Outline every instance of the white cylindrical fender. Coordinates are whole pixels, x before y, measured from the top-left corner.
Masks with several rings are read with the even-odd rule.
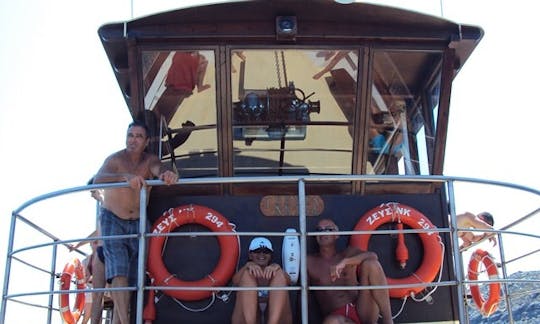
[[[282,266],[285,272],[289,274],[291,281],[291,285],[296,284],[298,280],[300,271],[300,245],[298,236],[294,235],[285,235],[283,240],[282,249]],[[285,232],[292,233],[298,232],[293,228],[288,228]]]

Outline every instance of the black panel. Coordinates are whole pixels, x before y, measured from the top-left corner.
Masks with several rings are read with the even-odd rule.
[[[317,222],[322,218],[332,218],[343,231],[352,230],[358,221],[366,212],[384,202],[394,201],[414,207],[430,219],[436,227],[448,227],[448,218],[445,205],[437,194],[424,195],[390,195],[364,197],[360,196],[340,196],[334,195],[322,196],[326,207],[321,217],[309,217],[307,221],[308,231],[313,231]],[[298,217],[264,217],[259,209],[260,196],[238,197],[189,196],[170,199],[163,201],[151,201],[148,217],[155,221],[164,210],[186,204],[199,204],[214,209],[236,225],[237,231],[247,231],[283,232],[288,227],[298,228]],[[177,237],[169,240],[164,257],[169,270],[178,269],[185,280],[197,280],[212,270],[219,255],[219,247],[216,240],[210,237]],[[227,304],[217,299],[208,310],[201,312],[190,312],[167,296],[162,296],[157,305],[158,316],[155,323],[169,323],[179,321],[193,323],[229,323],[234,305],[234,292]],[[454,287],[439,287],[433,295],[433,304],[418,303],[409,299],[396,322],[422,322],[452,320],[456,319],[453,314],[457,314]],[[405,271],[401,271],[392,257],[396,239],[390,235],[372,235],[369,248],[377,253],[387,275],[396,278],[406,276],[420,264],[423,248],[416,234],[406,234],[406,243],[409,249],[410,259]],[[448,252],[450,248],[449,235],[441,233],[447,251],[443,267],[442,281],[451,280],[449,269],[451,262]],[[241,236],[241,247],[240,264],[246,263],[247,255],[247,246],[253,236]],[[275,249],[274,260],[281,264],[281,236],[270,237]],[[197,302],[182,302],[185,306],[196,309],[204,308],[211,300]],[[401,307],[403,300],[391,299],[393,315],[397,313]],[[310,323],[320,323],[317,309],[310,309]],[[291,292],[291,300],[294,310],[298,310],[298,292]],[[199,225],[183,225],[179,230],[207,230]],[[308,238],[308,253],[316,250],[316,244],[313,238]],[[348,244],[348,237],[342,236],[337,245],[342,248]],[[310,300],[311,307],[316,308],[315,300]]]

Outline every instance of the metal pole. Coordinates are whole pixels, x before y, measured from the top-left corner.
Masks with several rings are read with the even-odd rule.
[[[6,263],[5,267],[3,291],[2,296],[2,302],[0,310],[0,323],[5,323],[5,315],[7,304],[7,297],[9,284],[11,264],[12,256],[14,241],[14,237],[16,221],[16,214],[14,211],[12,214],[10,226],[9,237],[7,251]]]
[[[140,202],[139,233],[138,237],[139,247],[137,272],[137,276],[136,307],[137,305],[136,314],[136,324],[143,324],[142,312],[144,304],[144,289],[145,267],[146,256],[145,252],[146,244],[145,240],[146,226],[146,222],[147,218],[146,211],[147,191],[145,186],[142,186],[140,193]]]
[[[305,205],[306,201],[305,194],[305,183],[303,179],[299,179],[298,185],[299,213],[300,247],[300,261],[301,297],[301,316],[303,324],[308,324],[308,290],[307,267],[307,241],[306,232],[307,234],[306,225],[306,209]]]
[[[451,233],[454,244],[452,244],[454,264],[457,283],[457,295],[460,300],[458,301],[459,319],[460,323],[466,323],[465,316],[464,299],[465,295],[463,287],[463,282],[464,278],[463,271],[462,255],[459,249],[459,243],[458,234],[456,230],[457,226],[456,214],[455,209],[455,199],[454,186],[453,181],[449,180],[447,184],[448,192],[448,200],[450,212]]]
[[[502,274],[504,279],[507,279],[506,262],[502,237],[502,235],[499,231],[498,236],[499,248],[501,260],[502,268]],[[512,310],[510,296],[507,282],[505,281],[503,284],[506,305],[508,310]],[[508,311],[508,320],[510,324],[514,323],[512,311]]]
[[[54,244],[53,247],[51,262],[50,279],[50,287],[49,291],[54,291],[54,285],[56,277],[55,276],[55,268],[57,257],[58,244]],[[48,318],[47,322],[48,324],[52,323],[52,311],[54,295],[53,294],[49,294],[48,305],[48,310],[47,314]]]

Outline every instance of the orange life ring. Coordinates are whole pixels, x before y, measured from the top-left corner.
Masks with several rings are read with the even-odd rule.
[[[500,283],[491,283],[489,286],[489,295],[487,300],[484,299],[480,291],[478,284],[471,284],[470,287],[472,297],[479,310],[483,316],[488,317],[496,311],[498,307],[500,296]],[[493,258],[489,253],[481,249],[477,249],[472,255],[469,262],[468,275],[469,280],[478,280],[479,268],[480,262],[483,263],[490,279],[498,279],[498,271]]]
[[[86,289],[86,284],[83,266],[79,259],[75,258],[66,264],[60,278],[60,290],[70,290],[72,279],[76,279],[76,286],[78,290]],[[84,308],[85,302],[85,292],[77,292],[73,310],[70,310],[69,294],[67,293],[61,294],[59,298],[60,313],[64,322],[70,324],[75,324],[79,319]]]
[[[357,223],[354,229],[356,231],[370,231],[375,230],[382,225],[391,222],[400,222],[407,225],[413,229],[433,229],[437,228],[429,221],[429,219],[417,210],[409,206],[399,203],[392,202],[388,203],[384,203],[366,212]],[[437,276],[442,265],[443,259],[442,242],[438,232],[423,232],[418,234],[424,247],[424,254],[422,263],[414,273],[407,277],[401,278],[393,278],[387,277],[387,281],[389,285],[414,284],[432,282]],[[417,294],[425,289],[425,285],[416,287],[398,288],[389,288],[389,294],[391,298],[404,298],[413,294]],[[372,234],[364,234],[352,235],[349,244],[367,252],[369,240]]]
[[[166,268],[161,255],[166,236],[155,236],[150,238],[148,256],[148,270],[156,286],[189,287],[202,287],[225,286],[234,273],[238,261],[239,253],[239,244],[237,236],[229,235],[219,235],[217,237],[221,250],[220,257],[216,266],[212,273],[201,279],[196,281],[184,281],[173,276]],[[204,226],[215,232],[233,232],[233,229],[227,219],[216,211],[204,206],[196,205],[185,205],[170,209],[164,213],[155,223],[151,233],[168,233],[182,225],[192,223],[196,223]],[[164,293],[175,298],[186,301],[192,301],[201,300],[210,297],[213,292],[208,290],[165,290]]]

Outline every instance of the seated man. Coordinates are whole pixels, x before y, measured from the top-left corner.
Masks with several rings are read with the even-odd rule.
[[[319,253],[308,255],[307,262],[308,277],[310,285],[323,286],[378,286],[387,284],[386,277],[375,253],[361,251],[354,247],[349,247],[343,251],[338,251],[335,246],[339,235],[321,235],[316,237],[319,248]],[[316,290],[314,293],[324,317],[324,323],[377,323],[379,319],[379,313],[382,317],[381,323],[393,323],[388,289],[372,289],[370,290]],[[318,222],[317,230],[323,232],[333,232],[338,231],[338,227],[332,220],[323,219]]]
[[[456,216],[457,228],[489,229],[493,229],[494,220],[492,215],[487,212],[483,212],[477,215],[475,215],[469,212],[467,212]],[[466,231],[458,231],[458,237],[462,239],[464,243],[459,247],[462,249],[469,246],[473,243],[481,240],[490,235],[489,239],[493,244],[494,247],[497,243],[496,239],[492,233],[476,234],[472,232]]]
[[[272,324],[292,323],[292,314],[289,299],[289,294],[287,290],[272,290],[268,291],[246,290],[236,292],[236,301],[231,321],[233,324],[246,323],[250,324],[262,322],[259,310],[259,305],[261,305],[261,311],[267,313],[265,323]],[[248,262],[233,276],[232,281],[235,286],[244,287],[256,287],[260,286],[279,287],[287,286],[290,281],[289,275],[276,263],[271,263],[273,251],[272,244],[267,238],[261,237],[256,237],[250,242],[249,251]],[[267,310],[263,309],[267,302]]]

